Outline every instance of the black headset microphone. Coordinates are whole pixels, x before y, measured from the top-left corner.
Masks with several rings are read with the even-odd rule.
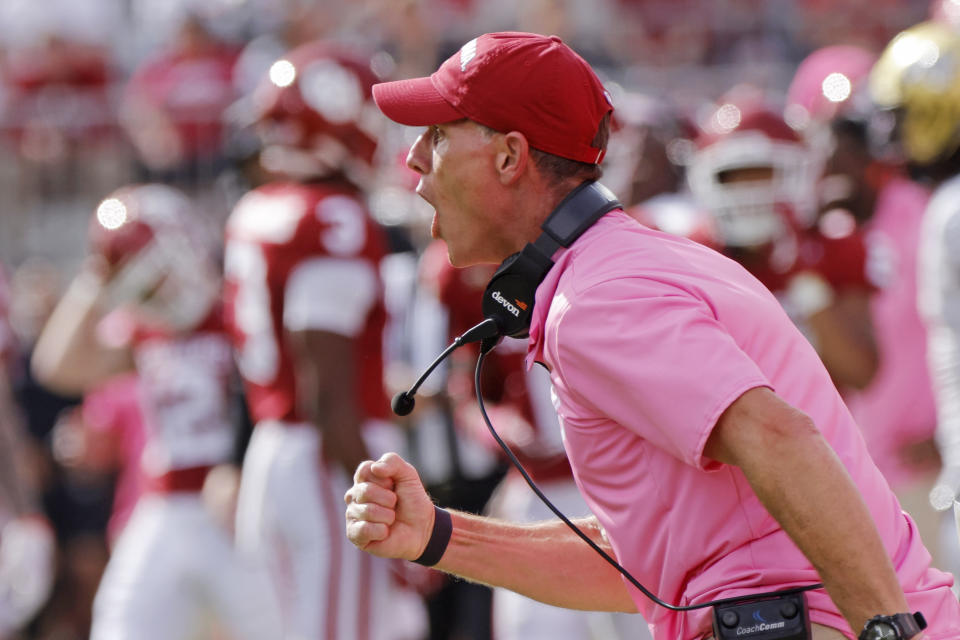
[[[765,640],[806,640],[810,639],[809,620],[803,592],[823,587],[819,583],[801,587],[680,606],[665,602],[647,589],[558,509],[539,489],[512,451],[495,430],[485,409],[480,386],[482,364],[485,356],[505,336],[519,338],[528,338],[536,290],[554,264],[552,257],[559,249],[568,247],[604,214],[623,207],[611,191],[597,182],[588,181],[577,187],[554,209],[541,226],[542,232],[537,239],[506,259],[494,273],[483,295],[482,310],[485,319],[454,340],[428,367],[409,390],[395,394],[391,407],[398,416],[406,416],[414,409],[414,394],[430,374],[454,351],[465,344],[480,341],[481,345],[475,372],[475,390],[481,414],[491,434],[540,500],[597,553],[655,604],[673,611],[686,611],[714,606],[713,629],[716,640],[754,637]]]
[[[488,318],[455,339],[453,343],[444,350],[421,375],[409,390],[397,393],[392,399],[391,406],[394,413],[399,416],[405,416],[411,413],[415,405],[415,393],[427,378],[453,351],[462,346],[469,343],[491,338],[495,338],[499,335],[497,325],[494,319]]]

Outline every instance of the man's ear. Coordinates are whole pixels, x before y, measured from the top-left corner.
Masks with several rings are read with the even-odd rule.
[[[498,149],[495,158],[496,163],[495,168],[502,184],[512,184],[525,172],[530,161],[530,147],[526,138],[521,132],[513,131],[502,135],[499,141]]]

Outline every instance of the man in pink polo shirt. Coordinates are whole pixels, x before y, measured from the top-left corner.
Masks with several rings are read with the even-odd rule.
[[[642,227],[618,209],[604,215],[568,248],[554,254],[554,265],[538,288],[531,319],[528,367],[539,361],[550,370],[565,446],[579,487],[595,516],[578,522],[588,535],[660,599],[677,606],[823,583],[825,588],[805,592],[814,639],[955,638],[960,630],[960,606],[950,590],[951,577],[930,568],[927,551],[869,456],[857,428],[812,347],[794,328],[774,297],[738,265],[703,246]],[[598,178],[611,108],[599,80],[585,62],[556,37],[501,32],[473,39],[429,77],[377,85],[373,95],[383,113],[400,124],[429,126],[409,150],[408,165],[422,175],[417,191],[436,209],[432,232],[446,241],[454,266],[501,261],[540,236],[541,224],[562,199],[583,182]],[[505,587],[559,607],[642,612],[659,640],[711,638],[710,609],[679,612],[654,605],[559,521],[523,526],[435,508],[412,467],[393,453],[360,465],[346,497],[347,536],[359,547],[375,555],[410,559],[476,581]],[[734,638],[755,636],[758,628],[732,623]]]

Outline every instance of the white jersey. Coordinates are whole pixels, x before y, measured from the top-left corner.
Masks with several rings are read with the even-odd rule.
[[[231,347],[223,331],[200,331],[183,338],[149,338],[138,342],[134,350],[136,369],[140,372],[142,403],[148,436],[142,459],[142,466],[147,475],[155,477],[177,470],[212,466],[229,460],[235,443],[235,433],[228,413],[228,387],[233,365]]]
[[[928,358],[937,406],[938,429],[937,437],[945,467],[960,467],[960,176],[956,176],[939,187],[935,192],[926,210],[921,230],[918,271],[918,306],[928,330]]]

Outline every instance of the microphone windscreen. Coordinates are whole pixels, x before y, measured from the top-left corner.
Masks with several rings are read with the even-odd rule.
[[[403,391],[396,394],[392,399],[391,406],[394,413],[399,416],[405,416],[411,413],[415,404],[415,400],[413,396],[404,391]]]

